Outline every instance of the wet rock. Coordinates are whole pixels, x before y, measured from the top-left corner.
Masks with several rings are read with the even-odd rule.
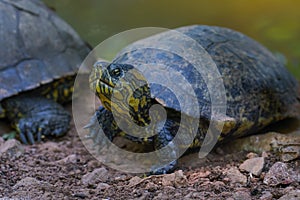
[[[243,170],[248,172],[256,176],[259,176],[261,173],[263,169],[265,162],[264,157],[254,157],[246,160],[239,166],[240,170]]]
[[[99,168],[98,168],[91,172],[84,175],[83,175],[82,179],[82,183],[85,185],[93,185],[99,182],[106,182],[108,179],[108,171],[103,167]]]
[[[234,183],[246,184],[247,182],[247,177],[240,172],[237,168],[238,167],[232,167],[226,171],[225,172],[226,176],[230,179],[231,183],[236,184]]]
[[[298,177],[296,172],[289,170],[286,164],[281,162],[276,162],[270,169],[266,174],[264,178],[263,182],[268,185],[275,186],[281,184],[282,184],[286,185],[291,183],[297,181]]]
[[[4,155],[9,157],[10,158],[16,158],[22,155],[24,151],[24,149],[20,142],[14,139],[10,139],[3,143],[0,147],[0,157]]]
[[[292,191],[290,193],[286,194],[280,198],[278,199],[281,200],[299,200],[300,198],[300,190],[296,190]]]

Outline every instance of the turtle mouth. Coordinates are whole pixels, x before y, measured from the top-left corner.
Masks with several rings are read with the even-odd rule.
[[[101,99],[102,99],[101,96],[102,95],[106,96],[109,100],[110,99],[114,89],[114,85],[108,81],[106,80],[98,79],[96,83],[97,85],[98,90],[96,90],[100,98]]]
[[[90,88],[92,91],[99,91],[97,92],[101,91],[101,87],[102,88],[114,89],[113,88],[115,87],[110,83],[109,82],[109,81],[98,78],[100,77],[96,77],[91,79],[90,80]],[[102,90],[102,91],[106,91],[104,90]],[[97,89],[98,87],[98,90]]]
[[[113,88],[114,88],[114,85],[108,81],[107,80],[99,79],[99,80],[101,84],[106,85],[106,87]]]

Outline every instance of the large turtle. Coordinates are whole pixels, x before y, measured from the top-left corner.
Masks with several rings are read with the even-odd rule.
[[[22,0],[16,1],[4,0],[0,0],[0,93],[0,116],[8,118],[19,133],[20,139],[25,143],[34,143],[36,140],[40,142],[43,135],[61,136],[66,133],[69,127],[70,115],[60,104],[71,100],[74,79],[79,66],[89,51],[89,47],[83,42],[75,31],[39,0]]]
[[[151,169],[154,174],[166,173],[174,170],[182,143],[184,146],[192,134],[194,122],[200,124],[192,144],[188,143],[192,147],[199,147],[203,144],[210,122],[215,122],[216,126],[211,129],[218,129],[218,122],[223,122],[224,126],[217,141],[223,141],[258,132],[270,124],[286,118],[295,116],[294,108],[299,104],[298,93],[298,84],[294,77],[287,71],[283,63],[278,60],[270,51],[254,40],[240,33],[230,29],[212,26],[193,25],[179,28],[174,31],[167,31],[138,41],[128,46],[110,63],[99,61],[95,63],[90,76],[90,87],[100,99],[104,107],[100,107],[87,126],[90,130],[90,136],[94,139],[96,144],[102,145],[104,139],[96,136],[103,132],[111,140],[118,135],[125,136],[131,140],[152,143],[155,149],[160,149],[168,144],[171,148],[162,157],[172,155],[173,161],[162,167],[153,166]],[[193,64],[203,60],[197,53],[202,50],[188,40],[181,39],[186,37],[190,38],[205,50],[215,63],[225,89],[225,98],[227,103],[225,113],[212,113],[211,96],[204,74],[198,72]],[[136,125],[147,127],[153,120],[160,121],[162,117],[149,109],[156,104],[161,105],[166,109],[167,117],[163,124],[156,123],[156,127],[144,129],[149,137],[139,138],[136,134]],[[160,84],[153,83],[149,80],[159,80],[170,85],[177,85],[179,95],[174,95],[171,90]],[[191,86],[192,90],[185,88],[174,72],[178,72]],[[173,142],[180,126],[184,128],[180,140]],[[179,104],[180,99],[186,96],[191,97],[184,105]],[[200,118],[195,118],[195,105],[199,107]],[[164,71],[160,69],[157,74],[156,66],[165,66]],[[213,74],[207,74],[215,85],[214,78]],[[196,105],[193,96],[193,91],[196,96]],[[125,126],[130,132],[122,130]],[[116,122],[116,118],[121,119],[120,123]],[[153,135],[156,130],[159,130],[157,134]],[[182,121],[184,117],[189,120]],[[181,51],[181,55],[176,53]]]

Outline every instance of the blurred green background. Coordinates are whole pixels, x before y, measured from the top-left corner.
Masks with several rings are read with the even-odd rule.
[[[280,52],[287,58],[289,70],[300,80],[300,1],[296,0],[234,0],[139,0],[44,0],[48,6],[56,10],[61,17],[74,27],[75,30],[89,43],[93,46],[95,46],[107,38],[118,33],[132,28],[152,26],[157,27],[173,28],[185,25],[196,24],[200,24],[215,25],[227,27],[237,30],[257,40],[266,46],[274,52]]]

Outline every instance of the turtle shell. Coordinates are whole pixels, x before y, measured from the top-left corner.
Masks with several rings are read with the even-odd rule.
[[[0,81],[1,85],[0,90],[0,100],[24,91],[30,90],[59,78],[75,74],[77,71],[82,61],[89,52],[89,47],[83,42],[75,31],[65,22],[61,19],[51,10],[38,0],[20,0],[16,1],[4,0],[0,0]]]
[[[260,127],[279,120],[291,115],[292,106],[298,103],[297,94],[298,84],[294,77],[289,73],[285,67],[270,51],[254,40],[234,30],[219,27],[194,25],[171,30],[140,40],[128,46],[116,56],[113,62],[118,63],[131,64],[143,73],[144,77],[149,81],[152,97],[165,106],[193,117],[197,117],[198,107],[200,116],[209,119],[224,120],[231,119],[234,124],[228,127],[228,131],[235,129],[248,129],[253,126]],[[220,104],[214,106],[225,107],[225,116],[212,116],[212,96],[210,88],[224,85],[224,93],[217,91],[212,95],[216,98],[224,96],[225,102],[219,100]],[[219,75],[211,73],[207,73],[211,67],[216,67]],[[157,68],[163,65],[163,70]]]

